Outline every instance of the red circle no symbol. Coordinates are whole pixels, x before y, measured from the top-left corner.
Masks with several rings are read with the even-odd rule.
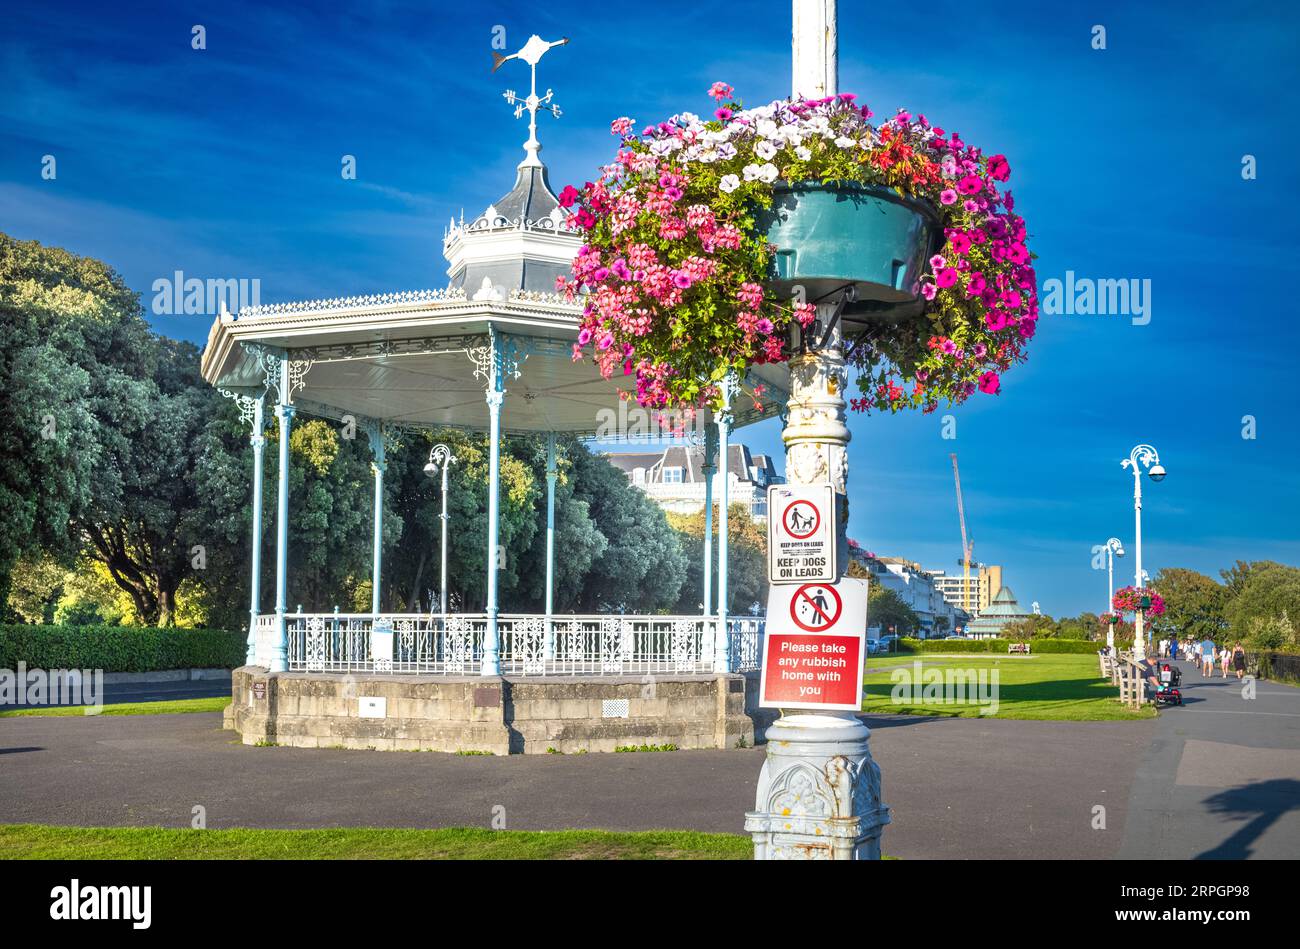
[[[790,611],[793,622],[802,629],[809,632],[820,632],[828,630],[839,618],[842,611],[842,601],[837,591],[833,586],[812,583],[800,586],[795,592],[790,603]],[[810,607],[813,612],[813,624],[805,623],[800,617],[799,612],[801,607]],[[826,591],[833,602],[827,602],[826,598],[813,591]]]

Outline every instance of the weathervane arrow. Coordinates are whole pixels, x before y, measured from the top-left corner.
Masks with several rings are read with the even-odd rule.
[[[567,44],[570,40],[566,37],[550,43],[534,33],[519,51],[510,55],[503,55],[493,50],[493,73],[505,62],[515,59],[522,60],[530,66],[531,76],[530,94],[526,98],[518,96],[511,88],[502,93],[506,101],[515,107],[515,117],[520,118],[525,110],[529,113],[529,139],[524,145],[526,157],[520,166],[540,166],[541,162],[538,156],[541,146],[536,134],[536,115],[539,108],[549,112],[558,119],[562,113],[558,106],[552,103],[553,91],[547,88],[545,96],[539,97],[537,93],[536,68],[542,57],[551,48]]]

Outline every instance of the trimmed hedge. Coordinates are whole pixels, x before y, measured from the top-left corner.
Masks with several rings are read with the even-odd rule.
[[[1011,641],[1003,638],[970,640],[925,640],[905,638],[899,641],[899,653],[959,653],[970,654],[974,653],[1007,654]],[[1031,653],[1056,654],[1096,654],[1103,644],[1089,641],[1044,638],[1029,640]]]
[[[246,653],[245,633],[226,630],[108,626],[0,625],[0,668],[15,669],[21,660],[30,668],[51,669],[99,669],[105,672],[145,672],[192,668],[235,668],[243,665]]]

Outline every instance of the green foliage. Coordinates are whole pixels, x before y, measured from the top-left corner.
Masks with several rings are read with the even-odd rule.
[[[1256,562],[1248,565],[1237,585],[1239,590],[1229,602],[1224,611],[1235,638],[1248,638],[1260,623],[1287,615],[1300,617],[1300,569],[1271,562]]]
[[[752,519],[747,506],[733,503],[728,509],[728,611],[734,615],[749,614],[756,602],[762,610],[766,607],[768,589],[766,523]],[[668,522],[678,534],[686,560],[685,578],[675,610],[683,615],[699,613],[703,591],[705,514],[702,510],[694,515],[668,514]],[[712,526],[713,533],[712,550],[713,589],[716,596],[720,528],[718,512],[715,508]]]
[[[225,630],[111,626],[71,627],[47,625],[0,625],[0,668],[14,669],[20,660],[30,668],[57,669],[61,668],[98,669],[108,672],[141,672],[191,668],[233,668],[244,665],[247,639],[244,634]]]
[[[1151,585],[1160,592],[1166,606],[1164,614],[1151,618],[1152,629],[1159,636],[1190,636],[1198,641],[1207,638],[1219,641],[1228,630],[1224,611],[1230,595],[1229,589],[1197,571],[1183,568],[1166,568],[1159,571]]]

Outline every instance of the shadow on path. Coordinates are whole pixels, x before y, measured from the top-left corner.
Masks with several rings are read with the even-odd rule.
[[[1213,796],[1205,802],[1210,812],[1228,819],[1251,819],[1216,847],[1197,855],[1196,859],[1222,859],[1237,860],[1249,858],[1252,854],[1252,844],[1285,813],[1300,806],[1300,782],[1292,779],[1273,779],[1226,790]]]

